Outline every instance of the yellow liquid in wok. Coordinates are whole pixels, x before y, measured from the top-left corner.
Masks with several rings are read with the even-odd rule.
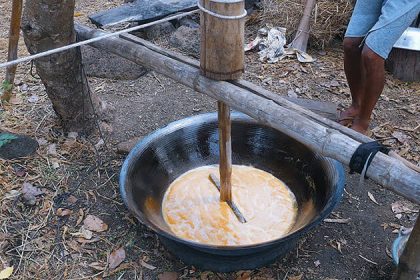
[[[205,244],[218,245],[247,245],[260,243],[279,238],[287,234],[294,225],[297,214],[297,203],[293,194],[284,183],[269,173],[252,167],[234,165],[232,171],[232,191],[233,201],[238,207],[248,222],[240,223],[226,202],[220,202],[220,195],[218,190],[208,178],[210,173],[219,176],[218,166],[205,166],[188,171],[175,180],[169,187],[164,196],[162,206],[163,217],[174,234],[181,238]]]

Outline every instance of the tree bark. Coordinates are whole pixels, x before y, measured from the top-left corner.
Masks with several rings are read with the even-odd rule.
[[[92,103],[89,96],[88,82],[82,67],[81,58],[81,53],[79,48],[74,48],[69,50],[41,58],[35,60],[35,65],[38,73],[46,89],[48,95],[65,131],[73,131],[89,133],[93,130],[95,122],[94,110],[93,107],[98,107],[99,101],[95,96],[91,96]],[[26,0],[22,23],[22,27],[25,43],[29,52],[33,54],[74,43],[76,40],[73,18],[75,4],[75,0]]]

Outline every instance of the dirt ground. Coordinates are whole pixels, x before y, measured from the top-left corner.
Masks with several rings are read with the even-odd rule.
[[[18,67],[14,97],[9,104],[0,104],[0,129],[30,136],[38,140],[40,146],[36,154],[30,157],[16,160],[0,160],[0,270],[9,266],[15,267],[11,279],[238,279],[390,279],[394,268],[389,252],[400,227],[411,227],[418,214],[419,208],[369,180],[361,187],[358,175],[347,175],[345,192],[341,202],[329,218],[346,219],[344,223],[324,222],[300,240],[295,249],[269,266],[251,271],[241,271],[227,274],[204,271],[184,264],[167,252],[155,234],[137,222],[127,211],[119,195],[118,180],[120,168],[125,156],[116,152],[119,143],[140,138],[172,121],[193,115],[215,110],[215,101],[156,73],[150,72],[134,80],[121,80],[89,77],[91,89],[110,106],[110,129],[105,132],[105,145],[100,145],[98,135],[89,138],[65,134],[61,128],[39,79],[30,73],[30,63],[24,63]],[[347,106],[351,101],[342,66],[343,53],[338,45],[326,49],[309,51],[317,60],[313,64],[302,65],[291,58],[272,65],[259,62],[257,53],[247,53],[245,78],[275,92],[318,100],[333,101],[341,107]],[[403,83],[387,74],[385,88],[376,108],[371,128],[374,138],[380,139],[416,165],[420,163],[420,83]],[[76,20],[86,22],[87,14],[123,3],[121,1],[92,1],[78,0]],[[0,0],[0,8],[3,12],[0,24],[0,61],[6,61],[10,1]],[[88,214],[100,218],[107,226],[106,230],[91,229],[89,237],[82,227]],[[35,205],[28,205],[22,197],[23,183],[29,183],[41,192],[36,198]],[[125,254],[120,265],[113,269],[108,268],[117,248],[124,248]],[[247,41],[255,36],[255,30],[263,24],[257,23],[247,29]],[[27,55],[22,39],[19,50],[19,56]],[[405,206],[400,213],[390,206],[396,203]],[[0,68],[0,76],[4,78],[4,70]]]

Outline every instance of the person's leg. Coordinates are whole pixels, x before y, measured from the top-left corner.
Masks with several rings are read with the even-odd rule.
[[[359,114],[354,120],[351,128],[364,134],[368,129],[372,112],[384,87],[384,76],[385,72],[384,68],[385,60],[388,56],[394,44],[414,20],[420,11],[420,3],[413,2],[411,8],[398,15],[399,9],[398,0],[389,0],[384,3],[381,11],[381,15],[376,23],[369,32],[365,40],[361,56],[361,67],[365,81],[363,84],[363,96],[359,108]]]
[[[363,95],[359,101],[358,107],[358,116],[353,121],[351,128],[359,132],[364,133],[366,132],[369,126],[371,115],[374,108],[384,87],[384,74],[385,76],[384,64],[385,60],[373,51],[365,44],[362,51],[361,60],[362,67],[364,70],[364,77],[367,82],[363,83],[363,90],[362,88]]]
[[[351,94],[352,99],[352,103],[350,107],[343,111],[340,115],[339,119],[339,123],[345,126],[350,125],[352,122],[353,118],[358,116],[363,95],[364,95],[364,80],[362,60],[361,58],[362,50],[360,46],[363,40],[363,37],[346,37],[343,42],[344,54],[344,68],[346,76],[349,86]]]
[[[364,71],[361,57],[363,41],[368,32],[376,23],[380,15],[383,0],[358,0],[356,4],[343,41],[344,55],[344,69],[349,86],[352,98],[352,105],[341,113],[338,120],[340,124],[347,126],[351,125],[354,118],[359,115],[360,107],[364,93]]]

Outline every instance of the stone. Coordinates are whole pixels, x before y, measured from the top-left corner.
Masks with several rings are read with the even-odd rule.
[[[27,136],[9,133],[7,132],[0,132],[0,158],[7,159],[15,159],[29,156],[34,154],[38,148],[39,145],[37,141]]]
[[[169,41],[172,46],[187,54],[197,58],[199,58],[200,52],[200,29],[187,27],[188,26],[181,26],[172,34]]]
[[[137,64],[119,56],[88,46],[81,46],[82,56],[82,61],[85,71],[86,75],[91,77],[106,78],[120,80],[134,80],[146,74],[148,70],[140,65]]]
[[[135,137],[125,141],[121,142],[117,144],[117,153],[122,154],[128,154],[134,147],[141,138],[139,137]]]
[[[179,25],[181,26],[185,26],[191,28],[200,28],[200,23],[199,23],[188,17],[184,17],[179,20]]]
[[[158,39],[156,38],[162,37],[171,33],[175,31],[175,28],[172,23],[168,22],[162,22],[164,23],[154,25],[147,28],[145,30],[146,37],[151,40]]]

